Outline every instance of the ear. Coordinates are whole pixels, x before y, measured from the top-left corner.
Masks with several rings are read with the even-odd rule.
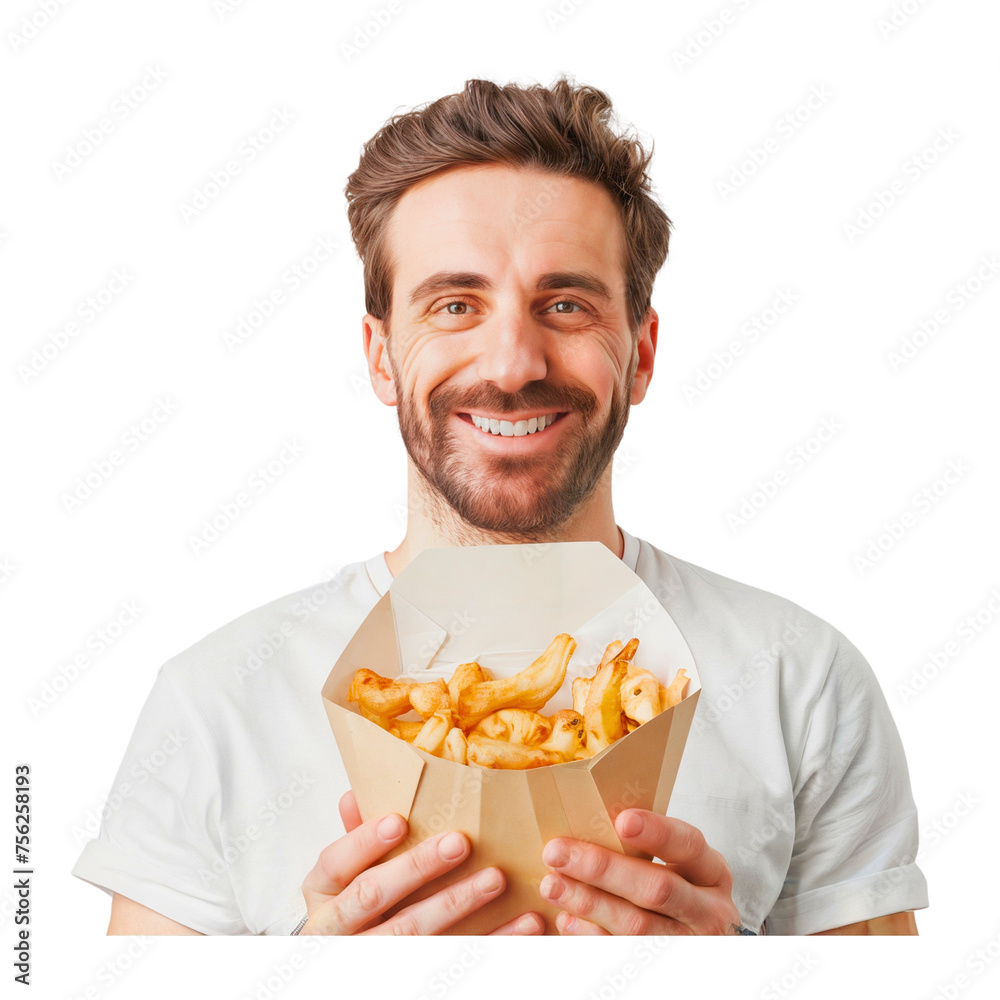
[[[395,384],[389,362],[384,322],[367,313],[363,318],[363,343],[371,384],[378,399],[387,405],[396,405],[398,401]]]
[[[639,330],[637,343],[638,359],[631,399],[631,404],[637,404],[643,400],[652,377],[657,340],[658,326],[658,314],[651,306],[647,311]]]

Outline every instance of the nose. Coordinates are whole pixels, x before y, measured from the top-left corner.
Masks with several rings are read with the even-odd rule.
[[[513,311],[493,316],[493,322],[483,325],[479,330],[483,340],[477,367],[477,374],[480,379],[494,383],[501,391],[510,394],[518,392],[526,383],[544,379],[547,374],[545,331],[527,315]]]

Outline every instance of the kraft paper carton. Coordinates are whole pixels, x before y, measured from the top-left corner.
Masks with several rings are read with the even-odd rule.
[[[398,909],[480,868],[494,865],[506,872],[507,888],[500,897],[448,930],[454,934],[484,934],[525,911],[541,912],[552,934],[557,909],[540,897],[537,886],[547,871],[540,858],[546,841],[564,835],[625,852],[612,823],[621,810],[636,806],[665,814],[700,691],[698,672],[689,649],[672,619],[646,585],[603,544],[594,541],[529,545],[473,546],[427,550],[414,559],[370,612],[334,666],[321,694],[363,819],[394,812],[409,820],[410,836],[396,853],[440,832],[455,829],[466,833],[474,848],[463,864],[407,899]],[[363,718],[345,699],[355,670],[364,666],[381,674],[419,680],[447,679],[458,664],[476,660],[497,679],[517,673],[540,655],[557,634],[566,632],[577,641],[563,685],[541,711],[547,715],[572,706],[572,678],[593,675],[608,642],[640,638],[634,662],[668,684],[678,669],[685,668],[690,678],[684,700],[591,758],[521,771],[483,769],[432,757]]]

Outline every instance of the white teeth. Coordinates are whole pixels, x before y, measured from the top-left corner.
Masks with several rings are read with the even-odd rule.
[[[508,436],[525,436],[543,430],[556,419],[555,413],[539,417],[515,422],[471,415],[471,419],[474,425],[481,430],[495,435]]]

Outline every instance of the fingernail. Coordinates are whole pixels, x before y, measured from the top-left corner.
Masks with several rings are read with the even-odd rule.
[[[568,862],[570,853],[567,846],[557,841],[547,843],[544,849],[542,859],[544,864],[554,867],[558,867],[564,865]]]
[[[455,831],[444,836],[439,843],[438,850],[441,858],[448,861],[456,860],[466,853],[466,845],[465,838],[460,834]]]
[[[537,934],[539,930],[537,918],[531,915],[526,915],[519,919],[515,926],[515,930],[518,934],[529,935]]]
[[[380,820],[376,826],[376,832],[381,840],[389,842],[399,838],[405,831],[405,824],[401,817],[397,815],[389,815]]]
[[[572,931],[575,923],[575,917],[563,911],[556,916],[556,926],[560,933],[568,933]]]
[[[502,880],[500,872],[495,869],[490,869],[480,873],[475,879],[473,884],[476,891],[483,893],[489,893],[494,892],[501,888],[502,884]]]
[[[628,814],[622,822],[621,829],[623,836],[631,838],[639,836],[642,832],[644,828],[644,821],[640,814],[633,812]]]
[[[545,877],[540,884],[540,891],[543,896],[551,900],[557,900],[563,893],[565,886],[562,880],[555,876],[550,874]]]

